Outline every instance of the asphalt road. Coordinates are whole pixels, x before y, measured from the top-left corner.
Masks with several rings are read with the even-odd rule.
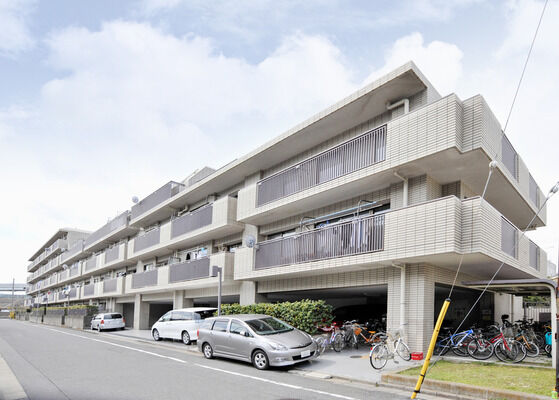
[[[280,370],[258,371],[248,364],[220,359],[207,360],[200,355],[184,350],[180,344],[147,342],[103,333],[84,332],[10,320],[0,320],[0,353],[31,400],[70,399],[132,399],[136,400],[171,399],[274,399],[278,400],[297,399],[360,399],[391,400],[408,399],[409,395],[371,386],[345,383],[340,381],[310,378],[291,373],[284,369]]]

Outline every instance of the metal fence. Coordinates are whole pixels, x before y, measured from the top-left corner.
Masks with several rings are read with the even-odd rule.
[[[384,215],[379,215],[355,219],[350,221],[327,226],[293,236],[258,243],[255,258],[255,269],[259,269],[301,263],[370,252],[380,251],[384,249],[384,225],[385,219]]]
[[[329,150],[264,179],[257,183],[257,206],[279,199],[345,175],[378,162],[386,160],[386,124]]]
[[[137,236],[134,240],[134,253],[144,249],[155,245],[160,243],[160,228],[156,228],[142,235]]]
[[[173,181],[171,181],[166,184],[154,192],[149,195],[131,208],[131,220],[143,214],[154,207],[170,198],[179,192],[184,185]]]
[[[132,275],[132,288],[135,289],[143,287],[157,285],[158,277],[158,270],[152,270],[150,271],[136,273]]]
[[[172,221],[171,226],[171,239],[176,237],[195,230],[208,225],[212,224],[213,204],[209,204],[201,208],[190,213],[177,218]]]
[[[111,248],[106,249],[105,252],[105,263],[111,262],[119,258],[120,250],[120,245],[118,245]]]
[[[126,211],[110,221],[106,224],[91,234],[85,239],[84,244],[86,248],[107,235],[121,227],[126,226],[129,218],[130,212]]]
[[[516,151],[504,133],[502,139],[502,162],[513,176],[516,179],[518,179],[518,156]]]
[[[94,292],[95,284],[89,284],[84,286],[84,291],[83,289],[84,296],[90,296],[94,295]]]
[[[501,250],[507,254],[511,256],[516,258],[517,254],[518,246],[517,247],[518,236],[516,227],[503,217],[501,219]]]
[[[115,279],[107,279],[103,281],[103,293],[114,292],[116,292],[117,288],[117,282],[118,278],[113,278]]]
[[[169,283],[205,278],[209,277],[210,263],[209,257],[205,257],[197,260],[193,260],[175,264],[169,265]]]

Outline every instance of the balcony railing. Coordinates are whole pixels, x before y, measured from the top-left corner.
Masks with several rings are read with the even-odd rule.
[[[503,163],[516,180],[518,180],[518,155],[516,151],[504,133],[501,140],[502,144],[502,161]]]
[[[83,251],[83,240],[79,239],[72,247],[62,254],[61,259],[61,263],[63,263],[70,258],[75,255]]]
[[[160,243],[160,228],[155,228],[142,235],[138,235],[134,240],[134,253],[142,250]]]
[[[85,271],[89,271],[95,269],[97,265],[97,256],[94,255],[88,259],[87,260],[85,263]]]
[[[320,228],[293,236],[258,243],[255,258],[255,269],[260,269],[327,259],[364,253],[380,251],[384,249],[384,214],[356,219],[346,222]]]
[[[71,299],[76,298],[78,294],[77,288],[73,288],[71,289],[70,289],[68,297]]]
[[[531,200],[536,207],[540,206],[539,205],[539,189],[537,184],[531,174],[529,174],[529,195]]]
[[[113,278],[115,279],[105,279],[103,282],[103,293],[107,293],[116,292],[117,290],[117,284],[118,278]]]
[[[105,250],[105,264],[106,264],[115,260],[119,258],[120,245],[117,245],[113,247]]]
[[[501,250],[507,254],[511,256],[516,258],[518,253],[518,233],[516,227],[503,217],[501,219]]]
[[[93,296],[95,291],[95,284],[87,284],[89,285],[85,285],[83,290],[84,296]]]
[[[76,263],[71,266],[69,270],[69,277],[73,277],[78,275],[79,273],[79,264]]]
[[[257,185],[257,207],[265,204],[318,185],[382,161],[386,159],[386,124],[335,147],[278,173],[259,181]]]
[[[530,241],[529,242],[529,262],[530,266],[537,270],[539,270],[539,263],[540,259],[539,248],[534,242]]]
[[[87,237],[84,242],[84,247],[86,248],[117,229],[127,225],[128,220],[130,213],[128,210],[110,221],[102,227]]]
[[[205,257],[200,259],[188,261],[170,265],[169,268],[169,283],[172,283],[209,277],[210,263],[210,257]]]
[[[171,226],[171,239],[176,237],[195,230],[208,225],[212,224],[213,204],[209,204],[201,208],[190,213],[177,218],[172,221]]]
[[[173,196],[179,192],[184,186],[183,184],[172,181],[169,182],[142,200],[131,208],[131,220],[141,215],[155,207],[159,204],[165,201]]]
[[[135,289],[144,287],[157,285],[158,271],[156,270],[152,270],[150,271],[136,273],[132,275],[132,288]]]

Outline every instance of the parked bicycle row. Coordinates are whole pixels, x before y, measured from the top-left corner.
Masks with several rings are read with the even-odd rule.
[[[434,355],[444,355],[451,351],[456,355],[465,357],[469,356],[478,360],[486,360],[495,355],[500,361],[510,363],[519,363],[527,357],[536,357],[542,353],[551,354],[551,341],[550,334],[551,328],[535,324],[530,321],[520,320],[513,324],[508,321],[507,316],[503,316],[501,324],[496,323],[485,328],[478,328],[472,327],[467,330],[456,332],[450,328],[443,328],[434,349]]]

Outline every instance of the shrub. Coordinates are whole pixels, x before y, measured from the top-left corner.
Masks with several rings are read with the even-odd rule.
[[[323,300],[302,300],[294,302],[268,303],[260,303],[242,306],[239,304],[222,304],[222,315],[241,314],[263,314],[272,316],[282,320],[295,327],[310,334],[316,333],[317,325],[328,324],[333,320],[332,307]]]

